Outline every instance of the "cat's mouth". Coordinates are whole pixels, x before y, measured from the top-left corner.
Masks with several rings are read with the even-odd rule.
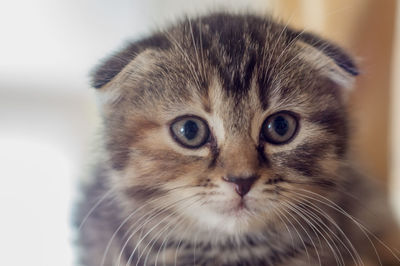
[[[230,216],[238,217],[242,217],[248,215],[251,210],[247,199],[241,198],[233,203],[227,208],[224,210],[224,214]]]

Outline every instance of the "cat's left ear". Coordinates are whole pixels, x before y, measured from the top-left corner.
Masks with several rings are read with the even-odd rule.
[[[351,88],[353,84],[355,77],[359,74],[359,70],[353,60],[344,50],[337,46],[310,33],[300,33],[297,38],[299,40],[295,43],[299,48],[299,56],[312,65],[321,72],[321,74],[327,77],[343,88]]]
[[[102,60],[99,65],[95,67],[91,73],[91,84],[93,88],[99,89],[105,86],[111,81],[131,62],[135,59],[142,53],[146,50],[150,49],[161,50],[169,48],[170,43],[166,36],[161,33],[157,33],[148,37],[134,42],[130,42],[126,44],[123,48]]]

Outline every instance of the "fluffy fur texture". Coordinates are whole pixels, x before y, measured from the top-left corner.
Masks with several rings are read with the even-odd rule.
[[[219,13],[193,19],[186,19],[167,29],[130,44],[101,63],[93,74],[93,86],[99,91],[104,125],[104,160],[99,161],[93,172],[94,180],[84,188],[84,198],[79,205],[77,218],[81,263],[86,266],[137,265],[379,265],[379,257],[383,263],[400,264],[399,256],[394,249],[397,239],[392,242],[386,237],[396,235],[387,204],[376,187],[355,169],[348,157],[349,124],[346,112],[346,97],[358,70],[350,57],[339,47],[310,33],[294,30],[271,19],[248,15],[236,15]],[[182,146],[171,136],[170,126],[176,118],[187,115],[199,117],[209,126],[210,136],[203,146],[193,149]],[[262,126],[267,117],[281,111],[290,112],[299,122],[294,135],[286,144],[271,144],[261,136]],[[251,189],[243,197],[238,194],[233,183],[227,181],[231,176],[252,179]]]

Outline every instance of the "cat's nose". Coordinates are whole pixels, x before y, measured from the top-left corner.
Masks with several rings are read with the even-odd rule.
[[[248,177],[238,176],[240,177],[234,176],[228,176],[230,175],[223,177],[223,180],[227,182],[234,183],[235,185],[235,191],[242,197],[244,197],[250,190],[252,186],[257,179],[257,177],[256,175],[246,176]]]

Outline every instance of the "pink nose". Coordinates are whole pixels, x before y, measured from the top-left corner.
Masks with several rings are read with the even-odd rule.
[[[223,177],[223,180],[227,182],[234,183],[235,185],[235,191],[242,197],[244,197],[250,190],[252,186],[257,179],[258,178],[254,175],[247,177],[233,177],[231,176]]]

